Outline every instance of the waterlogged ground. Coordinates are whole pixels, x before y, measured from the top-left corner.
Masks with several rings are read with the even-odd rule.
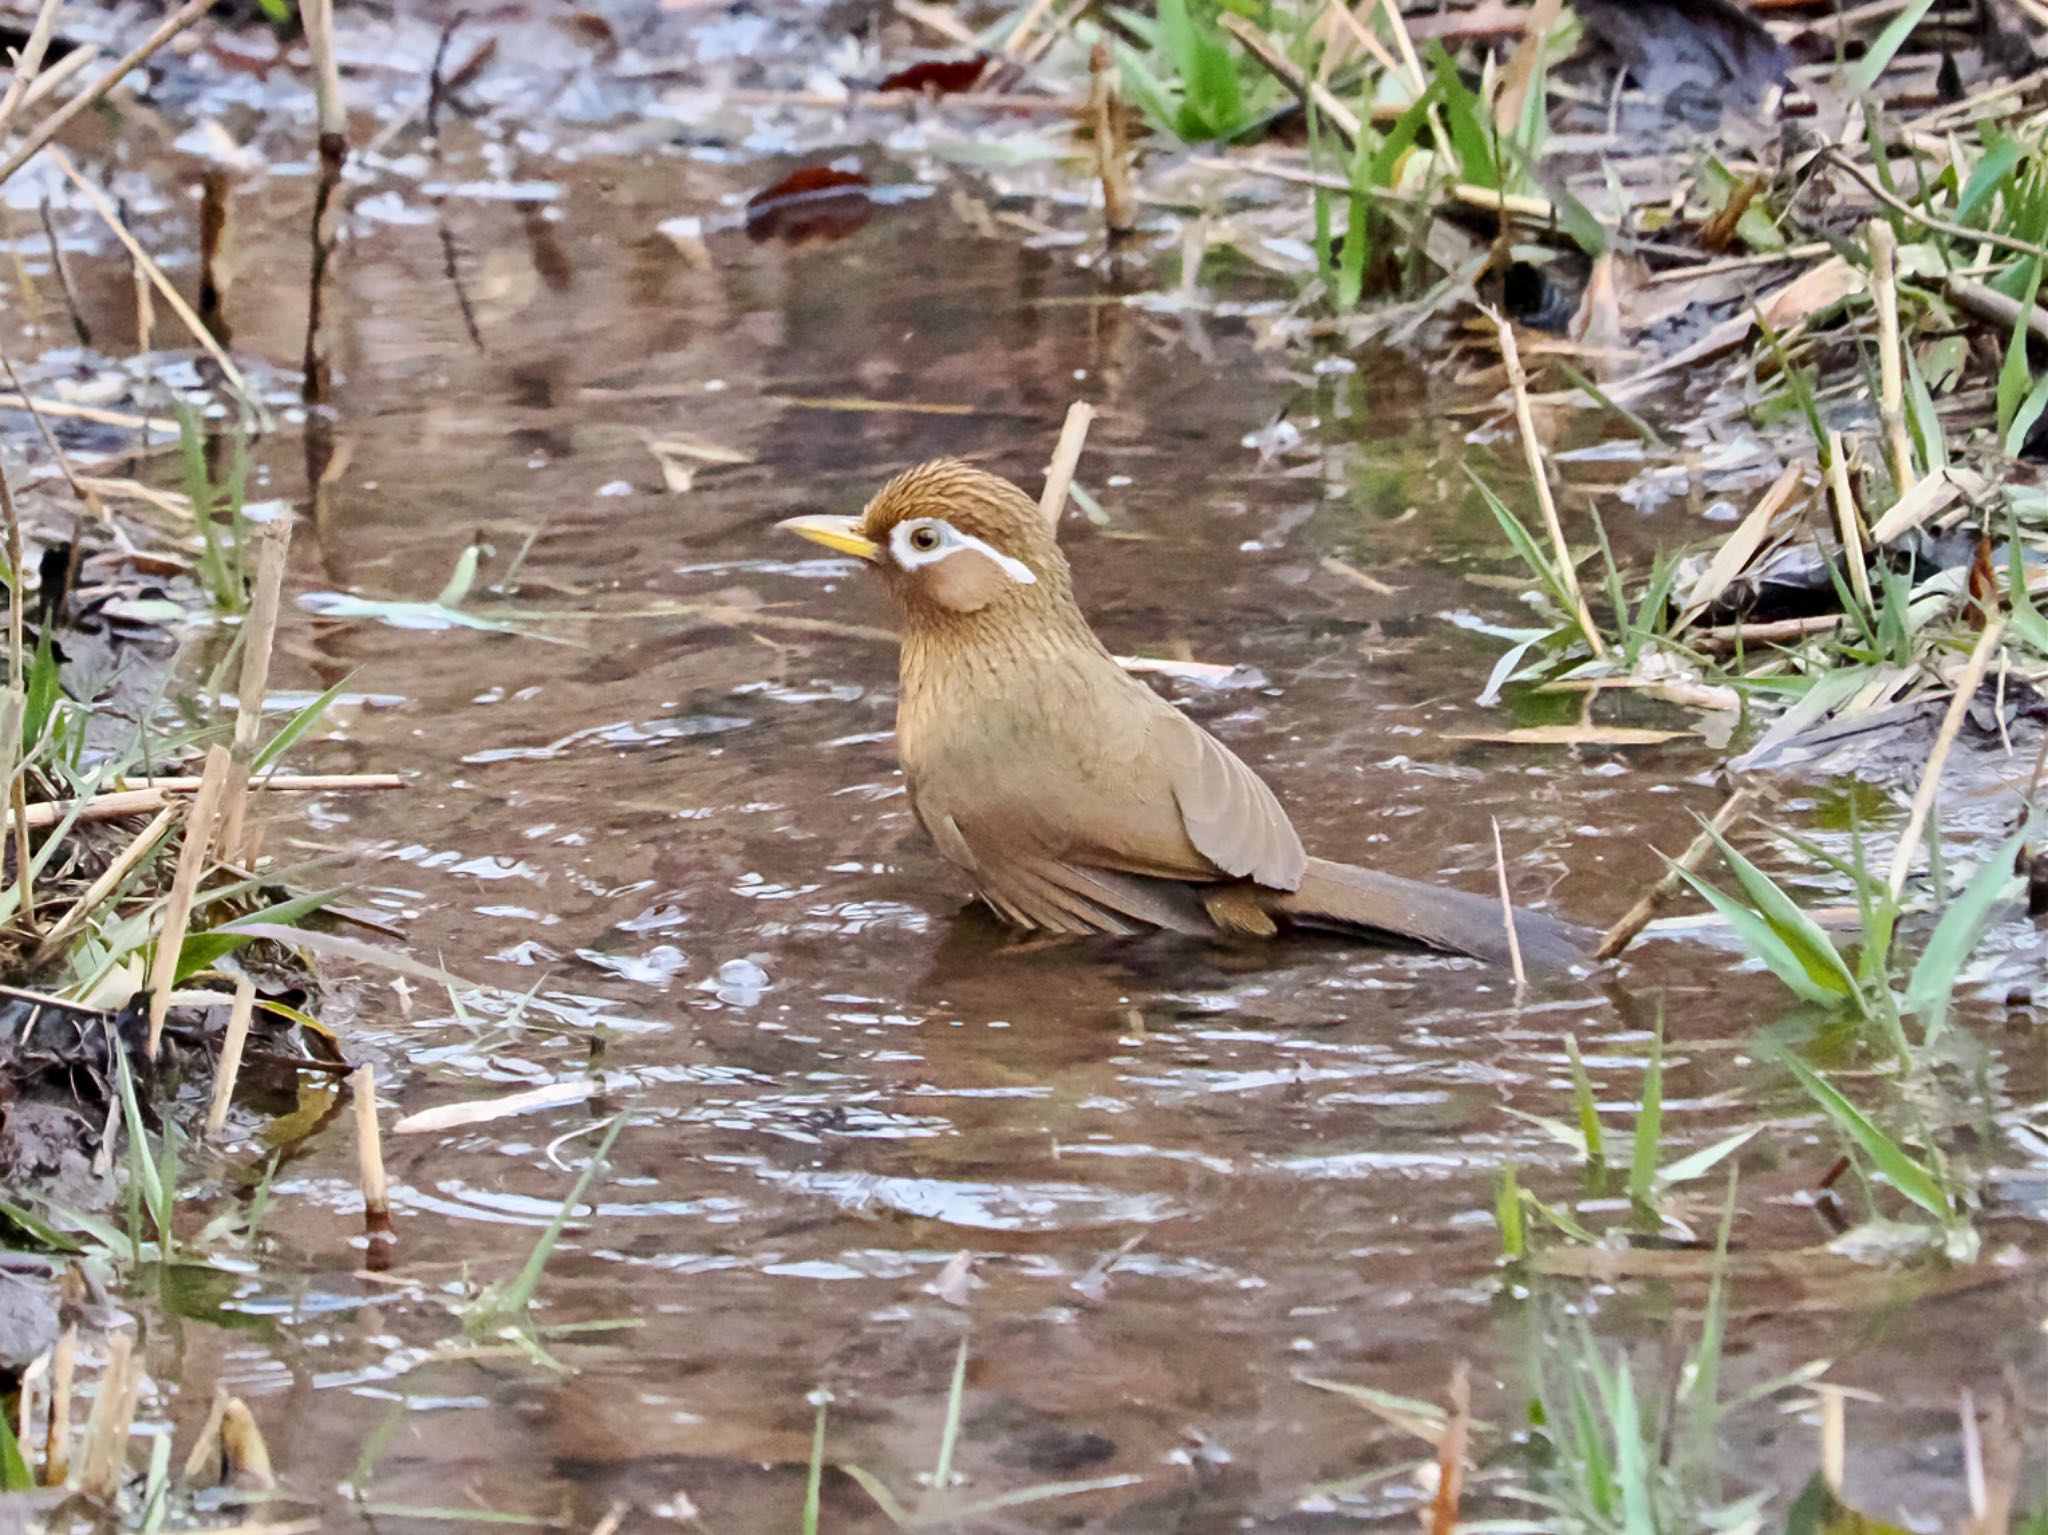
[[[1107,512],[1064,533],[1085,603],[1113,649],[1242,667],[1226,686],[1165,686],[1276,784],[1314,850],[1489,889],[1497,817],[1517,895],[1598,925],[1617,917],[1721,798],[1719,739],[1630,748],[1503,746],[1456,737],[1575,717],[1577,703],[1475,704],[1503,644],[1469,626],[1526,622],[1499,534],[1459,467],[1519,489],[1519,462],[1486,405],[1427,359],[1374,354],[1320,375],[1258,348],[1240,320],[1120,302],[1097,275],[962,217],[947,189],[887,205],[841,240],[797,246],[717,226],[789,161],[615,153],[489,171],[457,150],[442,189],[360,209],[339,266],[331,481],[296,537],[278,686],[305,693],[350,676],[356,701],[308,766],[405,771],[407,794],[322,800],[272,833],[274,855],[331,858],[417,955],[501,994],[464,1000],[362,971],[343,1010],[349,1050],[380,1065],[384,1119],[550,1084],[593,1084],[588,1101],[386,1144],[399,1237],[386,1273],[367,1275],[346,1099],[317,1083],[296,1104],[323,1123],[281,1159],[254,1270],[135,1303],[180,1446],[222,1381],[251,1401],[286,1485],[338,1528],[410,1528],[437,1508],[587,1529],[620,1503],[632,1529],[697,1512],[714,1532],[797,1529],[818,1390],[829,1391],[828,1460],[860,1464],[912,1502],[935,1454],[957,1346],[969,1347],[958,1472],[964,1501],[1079,1479],[1116,1484],[992,1515],[988,1528],[1203,1532],[1411,1526],[1424,1448],[1309,1377],[1437,1400],[1469,1362],[1484,1473],[1468,1506],[1503,1515],[1534,1360],[1574,1358],[1580,1321],[1663,1391],[1698,1326],[1702,1264],[1678,1282],[1502,1275],[1492,1206],[1504,1163],[1548,1199],[1572,1198],[1574,1158],[1520,1113],[1569,1117],[1563,1035],[1578,1036],[1617,1140],[1626,1135],[1662,1000],[1669,1158],[1763,1119],[1772,1127],[1743,1151],[1738,1245],[1747,1255],[1815,1247],[1835,1233],[1814,1205],[1839,1146],[1768,1052],[1811,1033],[1775,985],[1705,939],[1649,943],[1619,980],[1512,991],[1497,972],[1454,960],[1309,943],[1235,952],[1172,942],[1018,947],[975,916],[911,822],[889,744],[895,666],[878,592],[771,527],[800,509],[852,510],[891,473],[940,452],[970,455],[1034,486],[1069,399],[1101,405],[1081,478]],[[2044,1095],[2035,1021],[1982,1005],[1954,1065],[1914,1107],[1971,1164],[1999,1168],[1978,1264],[1956,1272],[1799,1261],[1739,1271],[1724,1383],[1732,1395],[1820,1358],[1850,1388],[1849,1488],[1863,1506],[1935,1527],[1963,1507],[1955,1402],[2040,1370],[2042,1176],[1998,1125]],[[275,176],[236,198],[230,316],[241,351],[289,367],[299,355],[307,182]],[[544,1274],[538,1318],[559,1367],[463,1335],[460,1295],[516,1271],[611,1118],[626,1117],[608,1174]],[[1787,1392],[1736,1413],[1724,1432],[1728,1494],[1797,1488],[1817,1456],[1810,1395]],[[467,628],[406,608],[350,618],[346,597],[430,603],[474,538],[489,544]],[[121,351],[127,274],[97,246],[72,256],[102,346]],[[250,1113],[199,1189],[209,1211],[262,1164],[268,1120]],[[255,445],[263,491],[311,507],[300,431]],[[1627,552],[1715,527],[1678,502],[1612,519]],[[884,1528],[870,1497],[838,1473],[825,1481],[825,1530]],[[1839,831],[1842,796],[1786,784],[1774,817]],[[1603,721],[1697,729],[1666,705],[1602,702]],[[1673,1211],[1710,1237],[1724,1186],[1717,1172]],[[1247,439],[1283,414],[1304,442],[1266,458]],[[1883,1105],[1846,1040],[1815,1053]],[[1619,484],[1638,466],[1574,463],[1573,482]],[[656,232],[679,215],[708,221],[701,249]],[[652,440],[669,448],[694,481],[670,490]],[[1595,1229],[1627,1220],[1614,1201],[1579,1211]],[[374,1516],[339,1495],[358,1471]]]

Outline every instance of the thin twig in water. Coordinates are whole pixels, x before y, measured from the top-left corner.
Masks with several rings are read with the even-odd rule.
[[[0,347],[0,365],[17,395],[23,402],[35,426],[58,466],[60,472],[75,495],[88,512],[97,519],[104,517],[104,510],[97,498],[84,485],[76,473],[68,455],[49,428],[34,399],[28,393],[6,351]]]
[[[1501,833],[1497,817],[1492,817],[1492,825],[1500,897],[1512,978],[1517,994],[1526,989],[1526,976],[1514,916],[1514,911]]]
[[[0,163],[0,183],[4,183],[53,140],[68,124],[96,103],[133,70],[210,10],[216,0],[188,0],[187,4],[164,20],[142,43],[114,63],[104,75],[41,121],[12,155]]]
[[[1646,891],[1606,933],[1593,955],[1596,961],[1610,960],[1622,953],[1650,922],[1661,905],[1680,885],[1683,872],[1696,871],[1713,845],[1713,834],[1723,834],[1745,812],[1755,792],[1745,788],[1735,791],[1661,878]]]
[[[1055,529],[1065,509],[1069,490],[1083,450],[1090,425],[1095,415],[1095,407],[1084,401],[1075,401],[1069,407],[1043,487],[1040,504],[1041,513]]]
[[[2003,638],[2007,621],[2002,615],[1988,622],[1956,683],[1956,691],[1943,718],[1891,866],[1886,886],[1895,900],[1901,893],[1929,817],[1947,758],[1993,655]]]
[[[48,198],[42,198],[38,206],[39,218],[45,234],[52,268],[71,317],[73,328],[81,346],[90,346],[92,333],[83,313],[57,231],[51,216],[51,206]]]
[[[231,359],[185,300],[132,234],[104,194],[81,174],[67,155],[53,146],[50,155],[63,173],[80,191],[130,255],[151,286],[160,294],[196,342],[219,366],[226,381],[250,406],[257,419],[266,430],[273,424],[269,413]]]

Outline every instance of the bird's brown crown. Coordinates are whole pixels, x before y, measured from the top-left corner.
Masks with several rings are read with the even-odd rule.
[[[957,459],[938,459],[910,469],[893,478],[868,502],[861,527],[866,536],[886,550],[897,525],[922,518],[939,519],[1038,570],[1045,554],[1058,555],[1050,527],[1034,502],[1013,483]]]
[[[956,617],[972,613],[1045,611],[1071,604],[1067,565],[1048,519],[1024,492],[1004,479],[957,460],[940,459],[909,470],[892,479],[868,504],[859,524],[907,617]]]

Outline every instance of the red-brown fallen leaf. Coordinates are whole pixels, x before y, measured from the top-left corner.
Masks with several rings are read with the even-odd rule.
[[[1993,560],[1992,546],[1989,538],[1980,534],[1969,573],[1967,618],[1970,629],[1982,631],[1999,609],[1999,587]]]
[[[940,95],[966,91],[978,81],[988,64],[987,55],[978,55],[968,59],[933,60],[916,63],[886,76],[877,88],[884,91],[929,91]]]
[[[747,234],[756,241],[778,238],[799,242],[840,238],[864,225],[873,207],[866,193],[871,184],[865,175],[824,166],[808,166],[800,169],[751,197],[746,206]]]

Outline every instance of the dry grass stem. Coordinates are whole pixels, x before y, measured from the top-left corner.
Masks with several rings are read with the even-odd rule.
[[[1788,466],[1722,544],[1684,598],[1683,610],[1671,629],[1674,635],[1685,629],[1725,591],[1730,582],[1746,568],[1762,548],[1778,515],[1783,511],[1802,484],[1807,465],[1795,463]]]
[[[220,1434],[228,1400],[228,1393],[224,1385],[217,1383],[206,1419],[192,1442],[182,1469],[181,1479],[187,1487],[209,1487],[219,1484]]]
[[[232,1099],[252,1019],[255,1000],[255,983],[245,975],[236,978],[233,1002],[216,1070],[208,1116],[205,1122],[205,1134],[210,1138],[218,1137],[223,1128]]]
[[[54,1348],[42,1484],[46,1487],[62,1486],[67,1480],[70,1472],[71,1403],[76,1362],[77,1330],[75,1323],[66,1327]]]
[[[1225,11],[1219,18],[1219,26],[1246,49],[1254,59],[1334,129],[1348,147],[1355,147],[1364,131],[1356,112],[1319,82],[1312,80],[1288,58],[1283,49],[1247,18]]]
[[[1682,871],[1697,871],[1714,844],[1709,830],[1703,829],[1659,880],[1655,882],[1605,934],[1593,954],[1596,961],[1612,960],[1626,949],[1654,917],[1661,904],[1677,891],[1682,881]],[[1746,788],[1735,791],[1707,824],[1712,833],[1724,834],[1748,808],[1755,792]]]
[[[175,807],[166,804],[46,932],[36,953],[36,963],[47,961],[98,912],[156,846],[179,814]]]
[[[273,423],[269,413],[226,352],[160,268],[130,232],[107,197],[80,173],[68,156],[53,146],[50,154],[63,173],[79,190],[131,257],[140,272],[182,322],[195,343],[212,358],[231,387],[245,400],[265,430]]]
[[[391,1232],[388,1186],[381,1146],[381,1134],[377,1112],[375,1067],[365,1062],[350,1077],[357,1134],[359,1178],[365,1206],[366,1224],[373,1241],[389,1239]]]
[[[1817,157],[1844,171],[1882,204],[1926,228],[1972,245],[1980,244],[1995,247],[2023,257],[2048,262],[2048,249],[1987,229],[1975,229],[1933,216],[1898,197],[1849,159],[1839,146],[1830,146]]]
[[[0,162],[0,183],[7,181],[70,124],[107,94],[122,79],[210,10],[216,0],[188,0],[187,4],[168,17],[135,48],[113,63],[105,74],[41,121],[12,155]]]
[[[113,1499],[125,1477],[127,1451],[139,1389],[141,1362],[133,1360],[134,1333],[125,1329],[110,1335],[107,1361],[86,1429],[78,1486],[83,1495],[105,1503]]]
[[[1594,656],[1603,658],[1607,651],[1579,585],[1576,568],[1564,534],[1530,408],[1527,379],[1521,363],[1511,324],[1497,312],[1488,312],[1495,327],[1513,399],[1515,417],[1527,465],[1532,478],[1561,583],[1576,622]]]
[[[338,61],[334,46],[334,0],[304,0],[300,12],[309,51],[313,60],[317,117],[320,134],[345,135],[347,126],[346,109],[341,99]]]
[[[1827,438],[1828,456],[1826,477],[1852,593],[1866,615],[1873,612],[1863,533],[1849,479],[1844,441],[1839,432],[1830,431]]]
[[[51,431],[35,399],[28,394],[8,354],[0,349],[0,367],[30,415],[34,425],[57,465],[61,474],[77,498],[90,514],[96,518],[104,517],[104,510],[95,495],[86,488],[77,474],[66,451]]]
[[[1874,218],[1866,228],[1872,266],[1869,290],[1877,312],[1879,331],[1879,412],[1886,445],[1886,455],[1894,486],[1894,497],[1905,495],[1914,484],[1911,447],[1905,420],[1903,365],[1896,271],[1896,238],[1888,221]]]
[[[1989,487],[1983,476],[1966,469],[1952,468],[1935,472],[1919,479],[1878,521],[1871,530],[1871,541],[1882,544],[1896,539],[1943,512],[1959,499],[1976,499]]]
[[[1132,187],[1130,151],[1125,139],[1116,67],[1107,43],[1096,43],[1090,54],[1091,84],[1090,109],[1098,177],[1103,188],[1105,228],[1108,241],[1113,246],[1137,226],[1138,204]]]
[[[1820,1457],[1822,1474],[1831,1488],[1840,1490],[1845,1468],[1845,1395],[1840,1388],[1824,1384],[1819,1387],[1820,1423]]]
[[[1901,893],[1928,820],[1946,761],[1993,655],[2004,637],[2007,619],[1996,615],[1986,625],[1955,684],[1955,691],[1940,726],[1889,871],[1887,886],[1895,900]]]
[[[60,0],[43,0],[26,42],[14,60],[12,78],[4,96],[0,96],[0,134],[4,134],[40,71],[47,50]]]
[[[1096,409],[1086,401],[1075,401],[1069,407],[1046,476],[1040,502],[1040,510],[1055,530],[1064,511],[1073,480]]]
[[[1437,1484],[1426,1523],[1429,1535],[1454,1535],[1458,1528],[1470,1428],[1470,1402],[1469,1371],[1466,1361],[1460,1360],[1455,1367],[1450,1385],[1448,1410],[1438,1445]]]
[[[1497,816],[1490,819],[1495,847],[1497,876],[1512,979],[1518,994],[1526,989],[1526,975],[1514,919],[1514,909],[1510,887],[1502,837]]]
[[[197,792],[204,779],[178,778],[148,781],[141,787],[111,791],[93,796],[78,811],[77,820],[95,822],[153,813],[165,807],[174,797]],[[330,774],[294,775],[267,773],[252,784],[267,792],[322,792],[357,789],[388,790],[404,788],[406,781],[397,774]],[[28,806],[18,820],[10,815],[9,822],[37,831],[57,824],[70,815],[75,801],[47,801]]]
[[[245,842],[244,821],[251,787],[248,775],[255,757],[280,611],[280,602],[292,530],[290,515],[280,515],[264,527],[256,561],[256,576],[251,606],[244,624],[244,646],[237,686],[237,716],[231,751],[234,769],[222,803],[220,845],[223,859],[238,863],[253,862],[254,849]]]
[[[147,983],[151,995],[146,1053],[152,1062],[157,1058],[164,1019],[200,881],[204,875],[214,836],[220,800],[230,766],[230,752],[217,744],[209,750],[204,773],[187,819],[183,844],[163,918]]]

